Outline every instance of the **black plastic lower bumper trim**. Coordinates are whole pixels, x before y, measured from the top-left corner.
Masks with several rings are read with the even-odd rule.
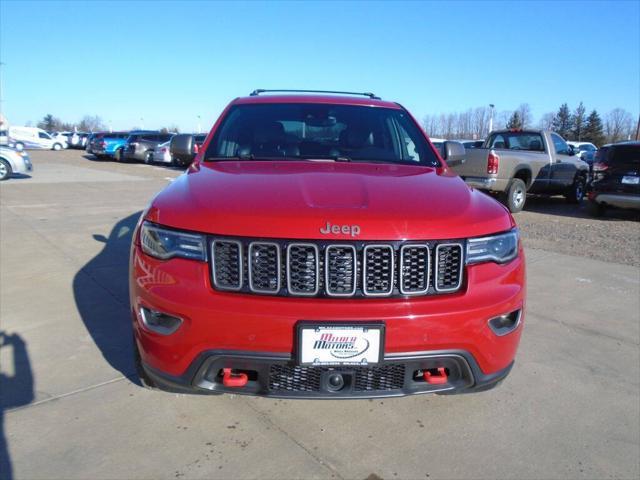
[[[300,367],[290,355],[281,354],[231,351],[209,351],[201,353],[182,376],[170,376],[147,365],[142,365],[146,373],[160,389],[176,392],[198,394],[213,394],[230,393],[282,398],[317,399],[347,399],[393,397],[429,393],[470,393],[489,389],[501,382],[510,372],[513,362],[500,371],[489,374],[483,374],[473,356],[465,351],[454,350],[450,351],[434,351],[387,355],[379,365],[364,367]],[[249,379],[244,387],[224,387],[220,373],[223,367],[248,373]],[[449,377],[445,384],[432,384],[425,382],[419,372],[439,367],[445,367]],[[338,391],[331,390],[326,383],[327,373],[341,373],[345,380],[345,386]]]

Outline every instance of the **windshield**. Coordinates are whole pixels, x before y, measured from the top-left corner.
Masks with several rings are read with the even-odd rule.
[[[313,104],[255,104],[251,105],[235,105],[229,112],[218,129],[206,152],[205,160],[243,159],[258,160],[287,159],[330,159],[346,161],[364,161],[418,164],[429,166],[441,166],[435,155],[418,128],[406,112],[400,110],[361,106]]]

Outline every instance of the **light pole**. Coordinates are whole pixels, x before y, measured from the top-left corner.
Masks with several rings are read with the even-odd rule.
[[[495,105],[493,104],[489,104],[490,110],[489,128],[489,132],[490,134],[493,129],[493,126],[494,110]]]
[[[197,133],[200,134],[201,132],[201,117],[199,114],[197,117],[198,120],[197,125]]]

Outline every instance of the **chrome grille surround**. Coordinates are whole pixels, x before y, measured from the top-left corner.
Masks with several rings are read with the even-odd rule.
[[[462,282],[464,263],[464,244],[455,242],[457,243],[441,243],[437,245],[435,252],[434,285],[437,292],[450,292],[457,291],[460,287]],[[450,274],[441,272],[443,261],[447,261],[446,259],[442,259],[440,253],[443,249],[458,250],[457,254],[459,255],[458,266],[457,270]],[[441,274],[445,276],[451,276],[455,274],[456,282],[451,286],[445,286],[452,284],[440,281]]]
[[[249,243],[248,254],[248,266],[249,288],[252,292],[270,294],[277,294],[281,288],[281,260],[280,245],[273,242],[261,242],[258,241]],[[275,252],[275,262],[265,261],[261,262],[258,256],[254,256],[257,251],[259,256],[259,250],[264,250],[265,248]],[[265,278],[253,278],[256,277],[265,277],[263,276],[275,277],[275,288],[270,289],[258,286],[255,284],[264,283]],[[265,280],[270,284],[273,277]],[[263,272],[254,272],[254,270],[263,270]],[[276,270],[273,272],[270,270]]]
[[[362,269],[363,273],[362,287],[363,291],[366,296],[387,296],[393,294],[394,284],[394,268],[395,252],[392,246],[387,244],[367,244],[363,249]],[[370,256],[367,255],[368,251],[374,249],[391,251],[386,260],[382,255]],[[381,274],[376,276],[376,270],[379,270],[384,267],[388,273],[388,278],[382,278],[382,272],[377,272]],[[381,290],[375,288],[375,284],[380,285],[388,284],[388,288]],[[390,264],[386,267],[379,265],[381,262]],[[369,288],[370,282],[374,283],[374,289]],[[379,264],[369,264],[372,259]],[[368,271],[374,270],[373,275]]]
[[[428,244],[405,244],[400,249],[400,255],[399,266],[400,270],[399,277],[399,290],[404,295],[417,295],[426,294],[428,291],[430,286],[431,268],[431,251]],[[425,261],[426,265],[424,268],[424,276],[420,272],[421,268],[420,265],[413,265],[405,266],[405,258],[409,256],[405,252],[412,249],[426,251]],[[407,278],[411,279],[412,272],[411,269],[417,270],[416,276],[423,276],[424,280],[424,288],[420,289],[415,289],[407,288],[406,283]],[[421,279],[416,278],[416,282]],[[419,258],[415,261],[419,262]]]
[[[352,296],[356,293],[357,285],[357,252],[355,246],[346,244],[330,244],[325,249],[325,261],[324,265],[325,275],[325,291],[328,296],[341,297],[348,297]],[[345,259],[344,255],[337,257],[333,257],[331,252],[335,250],[352,252],[350,261]],[[341,284],[344,284],[349,279],[351,283],[351,287],[347,288],[343,291],[338,290],[342,289]],[[342,276],[343,271],[350,275],[350,280],[346,275]],[[335,283],[336,286],[332,288]]]
[[[223,291],[281,296],[325,298],[383,298],[426,296],[452,293],[460,290],[464,284],[465,254],[465,240],[387,241],[382,242],[313,240],[304,241],[264,238],[232,237],[211,237],[208,241],[211,254],[210,263],[210,276],[214,289]],[[259,265],[254,258],[259,250],[263,261]]]
[[[212,275],[213,285],[220,290],[233,291],[240,291],[243,286],[244,269],[243,264],[243,252],[242,243],[236,240],[216,239],[211,243]],[[217,248],[219,246],[223,247],[224,245],[237,247],[237,265],[236,265],[238,280],[237,285],[229,284],[232,282],[224,282],[219,278],[223,275],[230,275],[234,272],[225,272],[219,271],[223,268],[227,270],[231,269],[234,265],[222,266],[218,269],[216,265],[224,262],[223,259],[218,259]],[[227,250],[226,252],[220,252],[220,255],[234,255]]]

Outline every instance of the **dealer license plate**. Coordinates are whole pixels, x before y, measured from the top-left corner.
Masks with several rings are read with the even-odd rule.
[[[384,335],[384,328],[383,324],[363,325],[308,324],[302,323],[298,328],[298,362],[302,365],[367,365],[379,363],[382,359]]]
[[[640,184],[640,177],[636,176],[623,176],[622,181],[623,184],[628,184],[635,185]]]

